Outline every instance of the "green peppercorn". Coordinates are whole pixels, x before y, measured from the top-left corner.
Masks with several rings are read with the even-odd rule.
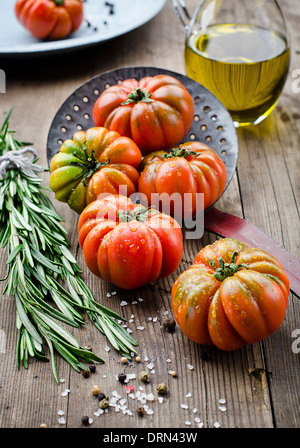
[[[167,391],[168,389],[166,384],[164,383],[162,383],[157,386],[157,391],[159,394],[163,394],[167,393]]]
[[[146,371],[142,371],[139,376],[140,380],[144,382],[148,382],[150,377],[149,373]]]
[[[99,407],[102,409],[107,409],[109,406],[109,401],[105,398],[106,399],[101,400],[99,404]]]

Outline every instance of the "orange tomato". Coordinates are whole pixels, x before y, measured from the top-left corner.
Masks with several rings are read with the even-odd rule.
[[[183,332],[188,338],[199,344],[209,345],[213,344],[223,350],[235,350],[246,344],[258,342],[277,330],[283,322],[288,303],[289,285],[289,280],[283,268],[276,258],[261,249],[248,247],[235,239],[223,238],[203,248],[197,255],[192,266],[180,275],[173,286],[172,295],[172,305],[175,318]]]

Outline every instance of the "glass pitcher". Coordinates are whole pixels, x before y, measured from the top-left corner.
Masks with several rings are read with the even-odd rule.
[[[229,111],[236,126],[244,126],[252,124],[257,124],[269,115],[276,105],[285,83],[289,68],[290,60],[290,49],[285,20],[277,0],[207,0],[186,2],[182,0],[172,0],[175,11],[186,28],[185,51],[184,57],[187,75],[207,88],[220,100]],[[194,13],[190,17],[187,4],[198,4]]]

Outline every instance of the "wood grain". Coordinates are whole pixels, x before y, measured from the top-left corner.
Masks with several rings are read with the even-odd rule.
[[[299,353],[292,353],[293,330],[299,328],[300,306],[298,299],[291,294],[286,318],[278,331],[263,341],[231,353],[222,352],[213,347],[199,346],[189,341],[176,326],[175,333],[168,333],[161,327],[166,312],[171,315],[170,291],[176,276],[190,265],[199,249],[215,239],[214,235],[206,233],[200,241],[189,240],[185,242],[183,260],[177,272],[157,284],[124,294],[111,285],[92,276],[85,267],[82,253],[77,244],[77,217],[63,204],[57,202],[50,193],[59,213],[64,217],[71,244],[71,248],[84,272],[84,279],[97,299],[126,318],[134,336],[139,342],[138,352],[142,359],[140,364],[133,359],[125,367],[120,361],[120,357],[112,348],[107,352],[105,348],[108,344],[87,319],[85,328],[72,330],[82,345],[89,345],[105,360],[105,364],[96,366],[96,373],[86,378],[72,370],[66,363],[57,357],[58,376],[64,380],[58,387],[53,380],[50,365],[35,361],[31,362],[28,370],[15,368],[16,331],[14,302],[2,295],[0,305],[0,328],[5,336],[5,350],[0,355],[0,428],[37,428],[43,422],[50,428],[61,427],[76,428],[82,426],[81,417],[87,415],[93,418],[92,428],[197,428],[199,418],[204,427],[213,428],[217,421],[222,428],[300,428],[299,386],[300,382]],[[168,1],[163,11],[149,23],[102,46],[54,58],[24,61],[21,66],[10,61],[0,61],[0,65],[7,73],[7,93],[0,96],[0,113],[2,118],[12,106],[11,128],[16,129],[19,138],[32,141],[38,150],[41,163],[46,164],[45,148],[48,131],[56,111],[68,95],[83,82],[100,73],[120,67],[137,65],[154,66],[185,73],[183,57],[184,32]],[[300,183],[299,178],[300,155],[299,148],[300,126],[299,103],[300,95],[292,92],[292,70],[300,66],[299,29],[299,13],[288,0],[281,0],[281,4],[286,15],[292,42],[292,63],[286,86],[277,107],[267,120],[257,126],[238,130],[240,148],[238,166],[232,182],[218,203],[218,208],[245,218],[261,229],[296,256],[300,258],[299,219]],[[141,385],[147,393],[153,392],[156,398],[154,402],[146,402],[155,413],[140,418],[135,411],[141,403],[128,397],[124,386],[116,380],[116,375],[121,372],[138,374],[151,362],[155,365],[149,384],[142,383],[138,378],[132,381],[135,393]],[[124,397],[133,415],[114,412],[113,408],[98,417],[93,414],[98,408],[98,401],[91,395],[91,387],[97,383],[110,398],[115,390]],[[157,401],[156,384],[167,381],[169,391],[162,404]],[[0,276],[5,276],[6,251],[0,251]],[[65,424],[59,423],[58,410],[64,410]],[[222,410],[219,400],[224,398],[226,410]],[[44,174],[44,184],[48,185],[50,175]],[[168,370],[176,370],[177,377],[170,376]],[[190,0],[191,10],[197,4],[197,0]],[[65,389],[71,390],[66,397],[60,395]],[[106,297],[111,291],[117,291],[117,295]],[[138,330],[136,326],[143,326],[145,330]],[[125,299],[128,305],[119,305]]]

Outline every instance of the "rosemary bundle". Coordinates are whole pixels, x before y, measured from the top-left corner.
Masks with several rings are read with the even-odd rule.
[[[27,143],[18,141],[9,127],[10,110],[0,130],[0,243],[2,248],[7,247],[7,262],[8,270],[4,292],[16,302],[16,326],[18,330],[18,340],[16,350],[17,367],[22,363],[27,369],[30,356],[42,360],[47,360],[43,345],[47,345],[50,353],[52,369],[56,382],[59,382],[55,361],[56,353],[66,360],[77,372],[87,369],[83,363],[105,362],[90,350],[81,346],[64,324],[74,327],[78,327],[84,324],[84,311],[95,326],[122,356],[130,357],[131,352],[136,353],[137,342],[121,325],[122,317],[96,301],[92,293],[82,279],[82,272],[70,250],[67,232],[62,225],[63,220],[56,211],[51,201],[46,194],[46,190],[38,173],[46,170],[36,164],[37,160],[35,150]]]

